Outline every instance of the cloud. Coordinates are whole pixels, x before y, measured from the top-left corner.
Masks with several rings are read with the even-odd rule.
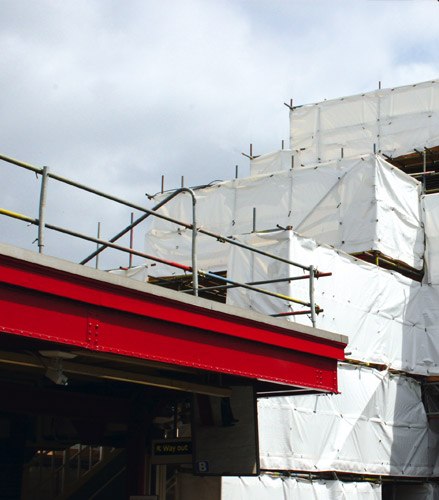
[[[210,0],[162,1],[107,1],[3,0],[0,4],[0,109],[1,117],[0,152],[40,166],[49,165],[55,172],[143,204],[145,192],[157,192],[163,174],[167,188],[179,186],[183,174],[187,184],[198,185],[214,179],[233,177],[237,163],[242,176],[248,172],[247,162],[240,153],[252,143],[257,154],[280,148],[281,140],[288,138],[288,113],[283,103],[292,97],[297,104],[373,90],[381,79],[384,86],[395,86],[437,77],[439,35],[436,28],[439,14],[437,2],[323,1]],[[98,217],[116,232],[126,221],[126,214],[119,216],[117,210],[99,209],[98,203],[78,196],[81,210],[71,206],[58,211],[67,226],[83,211],[94,232]],[[9,201],[22,185],[31,190],[32,184],[13,183],[15,173],[1,166],[0,175],[8,184]],[[50,192],[52,211],[75,195],[53,188]],[[23,196],[23,209],[35,210],[35,202],[26,204],[27,196]],[[56,251],[68,253],[61,242]],[[24,246],[31,240],[26,233]],[[15,234],[8,225],[7,234]]]

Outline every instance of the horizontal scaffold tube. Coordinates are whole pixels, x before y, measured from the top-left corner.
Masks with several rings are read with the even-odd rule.
[[[62,233],[102,245],[106,245],[112,248],[142,257],[190,272],[192,272],[192,268],[188,266],[149,255],[144,253],[93,237],[85,235],[63,228],[46,223],[45,227]],[[310,307],[310,303],[305,302],[288,296],[263,289],[258,288],[242,283],[236,282],[227,278],[205,271],[199,270],[198,273],[201,276],[205,276],[223,281],[238,287],[242,287],[253,291],[289,301]],[[34,219],[20,214],[2,209],[0,209],[0,213],[17,219],[23,220],[37,226],[39,223],[38,219]],[[320,309],[316,306],[316,312]]]
[[[243,283],[237,282],[219,275],[205,271],[200,270],[199,273],[201,276],[205,276],[232,284],[238,287],[244,288],[267,295],[282,299],[287,301],[297,303],[309,307],[312,305],[308,302],[305,302],[282,294],[259,288]],[[316,310],[318,307],[316,305]]]
[[[110,239],[109,241],[113,243],[129,232],[132,229],[149,217],[156,211],[173,198],[182,192],[193,192],[188,188],[183,187],[175,191],[169,196],[153,207],[150,212],[145,213],[133,222]],[[80,264],[85,264],[91,260],[104,250],[109,245],[103,245],[90,254],[90,255],[81,261]],[[189,226],[192,228],[192,225]]]
[[[250,285],[272,284],[274,283],[287,282],[306,279],[310,278],[309,274],[306,275],[274,279],[270,280],[265,280],[252,282],[248,282],[245,284]],[[201,289],[199,290],[204,292],[209,291],[229,289],[238,287],[238,285],[226,284],[228,285],[222,285],[199,288]],[[315,275],[316,278],[332,276],[332,273],[321,273],[316,270]],[[191,290],[182,290],[181,293],[189,293]]]
[[[89,187],[50,172],[46,175],[51,178],[94,194],[116,202],[143,212],[147,214],[153,215],[159,218],[186,228],[192,230],[192,224],[186,223],[161,214],[152,210],[108,194],[90,187]],[[234,238],[220,235],[197,227],[198,232],[214,238],[221,242],[226,242],[268,257],[305,270],[309,270],[309,266],[304,266],[300,264],[278,256],[263,251],[245,244]],[[35,172],[42,175],[44,170],[42,169],[0,154],[0,160],[5,161]]]
[[[105,245],[114,249],[133,254],[151,260],[178,268],[185,271],[192,272],[192,268],[188,266],[157,257],[156,257],[128,248],[97,238],[89,236],[50,224],[45,223],[45,227],[52,230],[65,234],[96,243],[101,245]],[[21,214],[6,210],[0,208],[0,214],[24,221],[34,225],[39,225],[39,220],[31,218]]]

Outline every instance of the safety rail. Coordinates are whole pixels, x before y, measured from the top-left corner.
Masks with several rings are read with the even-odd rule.
[[[196,209],[196,195],[192,189],[184,187],[175,190],[156,205],[150,209],[109,194],[66,178],[51,172],[48,166],[40,168],[0,154],[1,160],[33,172],[41,177],[41,183],[38,219],[8,210],[0,208],[0,214],[38,226],[38,242],[39,252],[43,253],[45,242],[44,238],[45,228],[97,244],[97,249],[81,261],[83,265],[89,262],[107,248],[111,248],[123,252],[177,268],[192,275],[192,293],[197,296],[200,290],[225,289],[235,287],[239,287],[301,305],[309,309],[301,311],[294,311],[271,315],[279,317],[293,315],[310,314],[312,324],[315,328],[317,315],[324,310],[314,303],[314,282],[316,278],[331,276],[331,273],[320,273],[313,265],[306,266],[248,245],[240,241],[236,237],[217,234],[197,226]],[[47,189],[49,178],[136,210],[144,213],[134,221],[132,217],[131,223],[107,241],[100,238],[87,235],[61,227],[46,222]],[[239,282],[212,272],[198,269],[197,260],[197,233],[211,237],[222,243],[228,243],[275,260],[285,263],[310,273],[302,276],[293,276],[279,279],[245,283]],[[154,216],[183,227],[192,231],[191,266],[184,265],[114,243],[150,216]],[[178,195],[188,193],[192,199],[192,224],[184,222],[157,212],[160,208]],[[257,286],[263,284],[292,281],[302,279],[309,279],[309,301],[304,301]],[[223,284],[213,287],[199,288],[198,277],[206,277]]]

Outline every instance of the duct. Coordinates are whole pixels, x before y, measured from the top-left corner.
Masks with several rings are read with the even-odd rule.
[[[429,429],[427,416],[422,403],[420,383],[409,377],[371,368],[340,363],[338,373],[340,394],[295,396],[260,399],[258,404],[261,468],[272,470],[296,470],[314,472],[324,471],[401,476],[433,476],[439,472],[435,450],[438,444],[438,435]]]

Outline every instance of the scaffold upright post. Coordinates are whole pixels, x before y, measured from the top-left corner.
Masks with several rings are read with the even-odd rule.
[[[423,182],[422,186],[423,194],[427,193],[426,192],[426,151],[427,153],[426,148],[424,148],[423,153]]]
[[[43,253],[44,243],[44,238],[45,216],[47,199],[47,195],[48,173],[49,167],[44,166],[42,170],[42,175],[40,197],[39,208],[38,231],[38,241],[39,253]]]
[[[309,268],[309,280],[310,302],[311,315],[312,327],[316,327],[316,310],[314,296],[314,284],[315,270],[314,266],[311,265]]]
[[[193,286],[193,294],[198,297],[198,275],[197,252],[196,246],[197,238],[197,231],[196,208],[196,198],[195,194],[191,189],[187,188],[187,191],[191,193],[192,199],[192,259],[192,264]]]

